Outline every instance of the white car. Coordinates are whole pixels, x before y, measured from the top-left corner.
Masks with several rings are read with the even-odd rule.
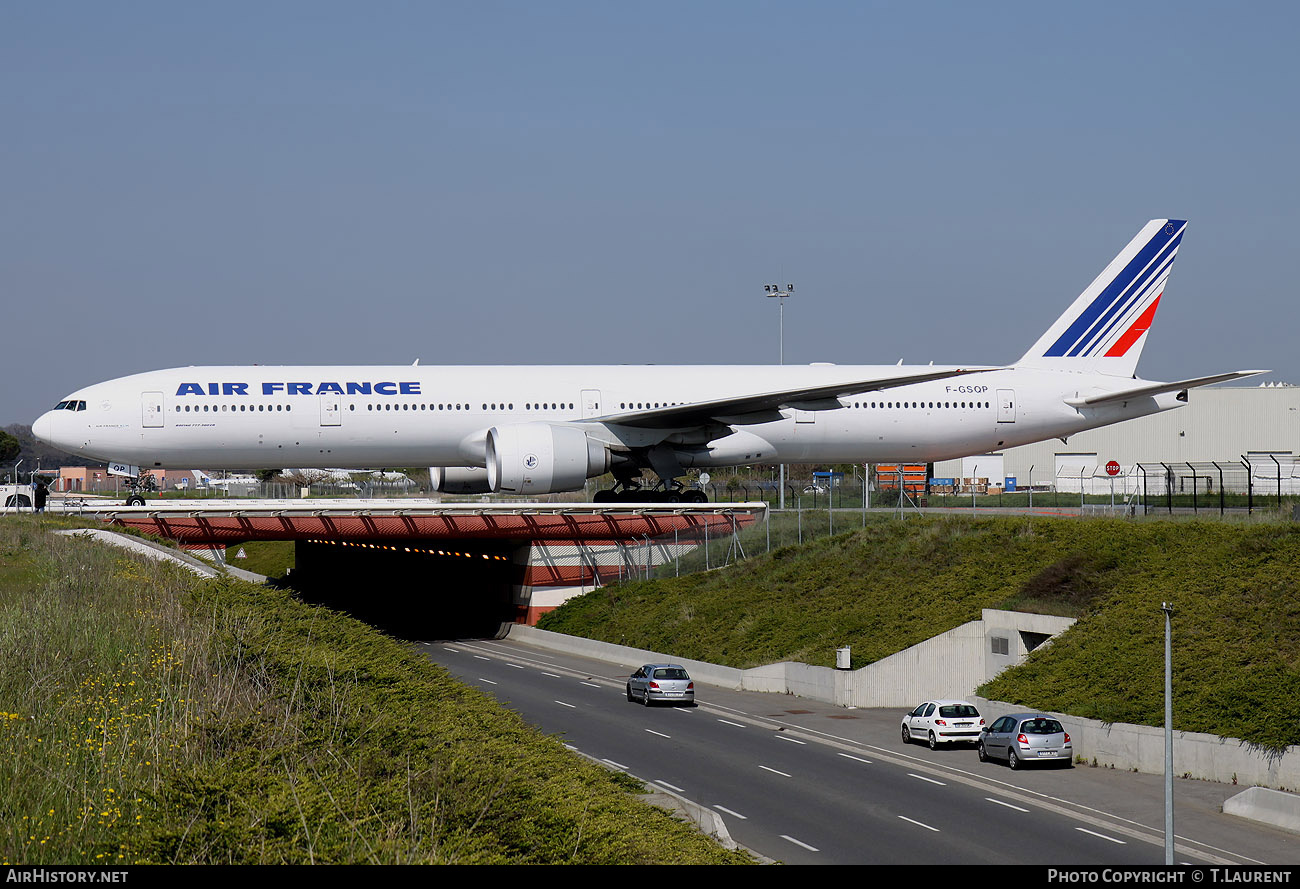
[[[908,743],[915,739],[925,740],[931,749],[937,749],[940,744],[963,743],[978,743],[985,721],[975,706],[967,701],[955,700],[939,700],[923,702],[904,716],[901,725],[902,742]]]

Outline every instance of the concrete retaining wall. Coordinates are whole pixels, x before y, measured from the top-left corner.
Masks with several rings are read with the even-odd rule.
[[[1057,634],[1073,623],[1073,619],[990,610],[985,610],[980,621],[973,621],[855,671],[844,671],[793,662],[783,662],[742,670],[687,660],[672,655],[557,634],[522,625],[511,628],[512,637],[557,649],[632,666],[664,660],[683,664],[699,681],[734,689],[794,695],[844,706],[908,708],[927,698],[970,696],[976,688],[1029,654],[1024,633]],[[1007,654],[991,654],[991,633],[1009,641]]]
[[[1239,739],[1221,737],[1205,733],[1174,731],[1174,774],[1246,787],[1254,785],[1292,791],[1300,788],[1300,748],[1291,747],[1280,754],[1254,747]],[[1076,757],[1105,766],[1151,774],[1164,774],[1164,728],[1118,723],[1107,723],[1060,713],[1052,713],[1065,727],[1071,736]],[[972,698],[987,718],[1034,709],[1020,705]]]

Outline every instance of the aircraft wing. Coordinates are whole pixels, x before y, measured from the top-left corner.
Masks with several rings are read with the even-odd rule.
[[[1131,400],[1135,398],[1164,394],[1270,372],[1266,370],[1244,370],[1218,374],[1204,377],[1165,383],[1155,383],[1114,393],[1106,393],[1080,398],[1067,398],[1065,403],[1077,408],[1092,407]]]
[[[660,408],[632,411],[592,418],[585,421],[653,429],[685,428],[715,422],[731,425],[740,425],[770,422],[781,418],[778,412],[784,408],[815,410],[833,409],[841,406],[832,402],[838,398],[867,392],[878,391],[962,375],[1008,369],[999,367],[955,368],[949,367],[865,380],[846,381],[819,386],[749,394]]]

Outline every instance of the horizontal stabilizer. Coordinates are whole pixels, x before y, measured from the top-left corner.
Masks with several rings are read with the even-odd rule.
[[[1189,389],[1270,372],[1266,370],[1244,370],[1185,380],[1165,383],[1156,383],[1116,392],[1106,393],[1080,398],[1066,398],[1066,403],[1076,408],[1093,407],[1132,400],[1141,397],[1146,397]]]

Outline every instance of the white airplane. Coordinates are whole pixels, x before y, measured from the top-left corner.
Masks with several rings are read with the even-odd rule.
[[[259,483],[255,476],[230,476],[223,478],[214,477],[202,470],[192,468],[191,473],[195,480],[197,488],[205,488],[228,489],[232,487],[256,487]]]
[[[588,479],[612,471],[616,486],[597,495],[597,500],[704,501],[704,494],[678,482],[688,469],[760,463],[932,462],[1022,445],[1176,408],[1186,401],[1186,389],[1263,373],[1252,369],[1164,383],[1139,379],[1134,372],[1186,225],[1182,220],[1152,219],[1021,358],[1010,366],[620,366],[448,367],[395,366],[189,367],[143,373],[96,384],[72,393],[32,424],[36,437],[72,454],[155,467],[213,464],[237,470],[289,465],[308,467],[432,466],[432,485],[442,492],[527,495],[580,490]],[[653,490],[639,487],[645,468],[659,477]]]
[[[405,473],[393,471],[310,467],[298,467],[281,470],[281,475],[301,478],[346,487],[356,488],[359,483],[369,483],[378,485],[399,487],[412,484],[409,478]]]

